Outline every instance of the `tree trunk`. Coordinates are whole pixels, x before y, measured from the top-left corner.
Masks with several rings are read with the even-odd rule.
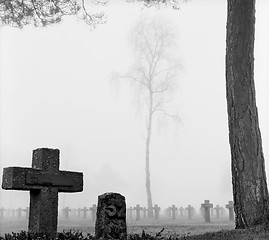
[[[258,114],[256,105],[254,79],[254,44],[255,22],[255,0],[228,0],[227,32],[226,45],[226,92],[228,113],[229,131],[229,139],[231,151],[232,164],[232,180],[233,188],[234,208],[236,216],[236,228],[249,228],[258,225],[267,223],[269,215],[268,200],[268,191],[267,187],[261,136],[258,121]]]
[[[150,169],[149,165],[150,159],[150,146],[151,138],[152,120],[153,115],[152,108],[152,94],[150,91],[150,102],[149,113],[147,130],[146,147],[146,190],[147,196],[148,212],[148,216],[149,218],[153,218],[153,208],[151,191],[150,176]]]

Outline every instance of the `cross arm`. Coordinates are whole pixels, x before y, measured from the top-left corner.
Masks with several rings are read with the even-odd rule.
[[[59,192],[79,192],[83,191],[83,173],[66,171],[58,171],[50,173],[46,171],[38,169],[29,168],[13,167],[7,167],[9,168],[4,168],[3,173],[2,188],[8,190],[29,190],[40,189],[46,187],[57,187]]]

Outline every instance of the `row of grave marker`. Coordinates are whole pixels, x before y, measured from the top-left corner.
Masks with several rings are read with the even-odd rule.
[[[59,155],[60,151],[56,149],[40,148],[33,151],[32,168],[10,167],[3,169],[2,188],[6,190],[26,190],[30,191],[30,202],[28,228],[28,232],[39,232],[49,235],[51,239],[56,237],[57,230],[58,208],[58,192],[79,192],[83,191],[83,173],[79,172],[59,171]],[[125,199],[122,195],[115,193],[108,193],[98,196],[98,203],[96,215],[95,230],[96,239],[101,238],[108,239],[112,238],[117,239],[127,239],[126,214],[126,208]],[[210,208],[214,207],[207,199],[201,206],[204,210],[205,221],[210,223]],[[155,204],[155,219],[159,214],[160,208]],[[137,212],[137,216],[140,216],[140,211],[141,207],[138,205],[134,208]],[[175,215],[175,204],[171,208],[173,218]]]
[[[91,217],[92,221],[95,221],[97,208],[96,204],[93,204],[92,207],[76,208],[78,209],[66,207],[61,210],[63,219],[67,219],[71,216],[86,219],[88,215],[86,214],[89,212],[91,213]],[[191,220],[195,212],[195,208],[190,205],[186,208],[182,207],[177,208],[174,204],[164,210],[165,215],[169,218],[176,219],[177,215],[181,217],[186,216]],[[0,210],[0,218],[4,218],[5,214],[3,213],[6,212],[6,217],[13,217],[21,218],[23,213],[28,220],[29,214],[29,207],[25,208],[26,209],[21,208],[15,209],[4,209],[3,206]],[[133,219],[133,212],[135,212],[135,220],[140,222],[141,216],[141,211],[143,214],[143,218],[146,219],[147,217],[147,211],[148,211],[146,207],[141,207],[138,203],[135,207],[131,207],[127,208],[127,215],[129,219]],[[214,216],[218,219],[224,215],[224,208],[217,205],[213,208],[213,204],[210,212],[210,216]],[[229,202],[226,206],[229,210],[229,220],[232,221],[234,220],[233,201],[229,201]],[[154,219],[159,220],[161,208],[156,204],[153,207]],[[210,206],[211,206],[207,199],[202,205],[200,209],[200,213],[202,214],[206,221],[209,221],[206,217],[204,205],[205,203]]]

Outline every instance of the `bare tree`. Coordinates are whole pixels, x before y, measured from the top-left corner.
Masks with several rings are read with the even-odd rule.
[[[131,39],[136,55],[135,62],[126,75],[120,77],[129,79],[135,90],[137,99],[139,103],[139,107],[145,110],[146,125],[145,148],[145,156],[146,188],[148,211],[148,216],[153,218],[152,200],[150,174],[150,148],[152,137],[153,122],[155,117],[168,117],[178,122],[180,119],[177,114],[171,114],[169,110],[169,106],[173,98],[172,96],[174,92],[180,66],[177,61],[172,58],[172,51],[175,44],[175,34],[168,22],[161,18],[156,17],[154,18],[144,18],[140,19],[134,28],[131,33]]]

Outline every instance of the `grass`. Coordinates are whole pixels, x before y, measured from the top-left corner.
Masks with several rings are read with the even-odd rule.
[[[182,220],[172,221],[146,222],[148,221],[134,222],[128,223],[128,240],[197,240],[269,240],[269,232],[260,229],[244,230],[234,230],[234,224],[224,219],[219,221],[215,220],[208,224],[204,223],[202,220],[196,219],[190,222],[183,219]],[[58,225],[58,240],[70,239],[75,240],[79,239],[82,240],[94,240],[94,223],[88,220],[84,221],[77,219],[76,220],[60,221]],[[27,228],[27,221],[13,221],[1,222],[0,220],[0,240],[17,240],[46,239],[46,237],[41,235],[30,235],[25,231]],[[13,231],[19,233],[10,233]],[[4,235],[5,232],[10,234]]]

